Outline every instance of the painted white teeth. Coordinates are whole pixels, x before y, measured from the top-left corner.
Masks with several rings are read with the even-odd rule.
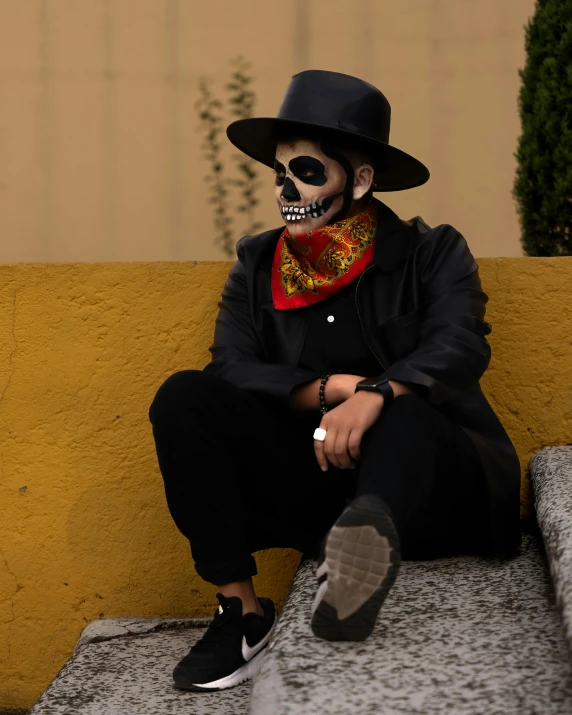
[[[304,220],[311,217],[316,218],[324,214],[325,210],[321,208],[322,198],[317,203],[313,202],[304,207],[284,206],[279,207],[284,218],[289,221]]]

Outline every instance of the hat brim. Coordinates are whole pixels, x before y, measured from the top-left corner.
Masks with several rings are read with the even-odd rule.
[[[234,121],[227,128],[227,135],[232,144],[249,157],[269,167],[273,167],[276,153],[277,137],[287,131],[300,132],[302,136],[305,130],[312,128],[313,132],[318,128],[324,129],[330,134],[337,134],[346,138],[355,138],[371,155],[372,160],[376,162],[376,170],[373,191],[400,191],[421,186],[429,180],[430,172],[424,164],[408,154],[386,143],[368,136],[340,128],[308,122],[304,122],[275,118],[248,118]]]

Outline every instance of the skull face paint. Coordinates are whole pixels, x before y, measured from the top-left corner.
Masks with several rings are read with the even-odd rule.
[[[276,176],[275,195],[281,214],[291,235],[299,235],[327,225],[342,208],[344,201],[343,195],[348,178],[346,171],[341,164],[324,154],[318,143],[307,140],[278,142],[274,167]]]

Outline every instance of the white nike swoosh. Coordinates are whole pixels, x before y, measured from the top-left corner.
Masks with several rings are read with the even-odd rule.
[[[270,638],[274,630],[276,623],[276,615],[273,624],[269,631],[263,639],[252,647],[248,646],[245,636],[243,636],[242,643],[242,655],[245,661],[247,662],[263,648],[266,644]]]

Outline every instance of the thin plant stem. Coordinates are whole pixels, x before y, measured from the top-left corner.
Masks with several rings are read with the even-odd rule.
[[[232,227],[233,219],[229,211],[229,200],[228,181],[224,176],[224,165],[221,155],[221,135],[223,131],[222,102],[213,95],[209,80],[205,77],[201,77],[199,84],[199,98],[196,103],[199,120],[198,130],[204,135],[201,145],[203,157],[210,165],[210,173],[204,178],[208,185],[209,196],[208,203],[213,206],[213,215],[215,231],[215,244],[219,245],[225,254],[232,258],[234,244]]]
[[[259,202],[256,194],[261,184],[258,178],[257,163],[252,159],[242,154],[234,157],[236,162],[239,176],[231,181],[238,189],[240,197],[236,207],[237,211],[245,214],[247,225],[243,233],[250,235],[258,232],[262,227],[262,223],[255,220],[255,209]],[[230,114],[236,119],[244,119],[252,117],[256,103],[256,95],[252,88],[253,77],[250,72],[251,64],[241,56],[231,61],[232,72],[230,82],[226,85]]]

